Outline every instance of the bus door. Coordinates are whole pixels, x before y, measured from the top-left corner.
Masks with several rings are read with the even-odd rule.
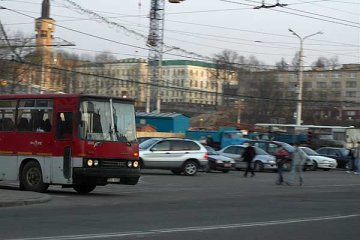
[[[55,138],[55,145],[57,156],[60,156],[59,161],[54,161],[56,166],[53,166],[53,177],[59,180],[65,178],[68,184],[71,181],[72,171],[71,172],[72,166],[72,160],[71,156],[72,150],[73,129],[74,125],[73,113],[69,111],[63,111],[59,110],[56,112],[55,129],[56,127]],[[55,171],[58,169],[62,169],[62,171]]]

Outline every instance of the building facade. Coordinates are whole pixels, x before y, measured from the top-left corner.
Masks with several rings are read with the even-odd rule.
[[[76,73],[72,82],[72,92],[119,96],[124,96],[135,99],[137,107],[144,108],[148,100],[147,96],[152,93],[149,90],[151,85],[148,81],[148,67],[147,60],[141,59],[131,58],[109,63],[90,63],[79,66],[75,68]],[[221,105],[223,101],[223,97],[222,79],[216,79],[215,70],[211,64],[197,61],[181,60],[170,60],[163,61],[160,73],[159,90],[162,104],[180,104]]]
[[[322,107],[313,107],[314,113],[319,115],[319,117],[345,119],[360,119],[360,64],[344,64],[340,69],[328,70],[317,69],[305,71],[303,73],[303,100],[305,101],[310,100],[316,102],[316,101],[324,103],[318,105]],[[298,72],[294,71],[280,71],[275,74],[284,91],[283,98],[296,99],[299,93],[298,86]],[[311,105],[304,102],[304,107]]]

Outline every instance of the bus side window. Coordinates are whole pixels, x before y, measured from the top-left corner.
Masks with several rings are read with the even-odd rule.
[[[66,112],[58,112],[56,118],[56,133],[57,139],[70,139],[72,136],[72,128],[73,130],[72,121],[72,113]]]
[[[14,123],[12,119],[10,118],[4,118],[2,122],[3,124],[3,131],[13,131],[14,129]]]

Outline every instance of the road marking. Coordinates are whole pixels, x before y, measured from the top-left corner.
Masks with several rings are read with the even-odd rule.
[[[335,185],[319,185],[307,186],[303,186],[301,187],[308,188],[316,188],[321,187],[319,188],[324,187],[346,187],[351,186],[349,187],[356,186],[360,186],[360,184],[339,184]]]
[[[279,220],[263,222],[241,223],[237,224],[219,225],[208,226],[190,227],[179,228],[159,229],[144,231],[131,231],[127,232],[107,233],[98,234],[76,235],[46,237],[21,238],[17,239],[8,239],[11,240],[71,240],[86,239],[109,238],[114,238],[134,236],[139,236],[161,234],[168,233],[185,232],[204,231],[208,231],[222,229],[229,229],[244,228],[262,226],[280,225],[285,224],[298,223],[307,222],[322,221],[342,219],[360,217],[360,214],[353,214],[351,215],[339,215],[318,217],[298,219],[293,219]]]

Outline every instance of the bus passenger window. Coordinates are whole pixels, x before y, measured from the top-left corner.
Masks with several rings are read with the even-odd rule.
[[[66,112],[59,112],[61,113],[57,113],[56,128],[56,133],[57,139],[68,139],[72,137],[72,128],[73,130],[72,121],[72,113]]]

